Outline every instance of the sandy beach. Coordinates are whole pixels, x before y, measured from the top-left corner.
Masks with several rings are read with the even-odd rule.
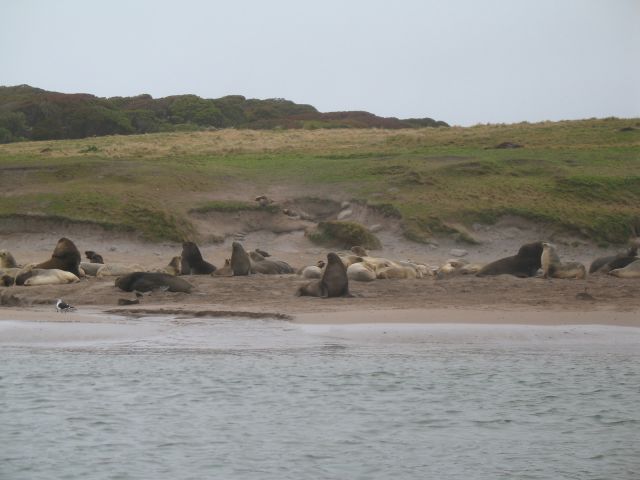
[[[0,288],[0,319],[66,322],[99,322],[101,318],[119,318],[160,315],[207,317],[255,317],[275,318],[302,323],[438,323],[559,325],[564,324],[590,324],[640,326],[639,283],[637,279],[622,279],[604,275],[590,275],[586,280],[569,280],[534,278],[521,279],[506,275],[495,277],[458,276],[442,279],[431,277],[407,280],[378,280],[369,283],[349,282],[354,298],[329,298],[295,297],[296,288],[308,282],[297,275],[257,275],[245,277],[182,276],[196,288],[192,294],[161,292],[146,293],[135,306],[117,306],[120,299],[135,300],[135,294],[121,291],[114,286],[115,277],[87,277],[74,284],[31,287],[19,286]],[[19,263],[43,261],[49,257],[57,239],[64,234],[72,239],[81,251],[92,249],[103,254],[107,262],[142,265],[149,270],[165,266],[172,257],[180,254],[181,246],[175,243],[149,244],[127,236],[103,235],[77,229],[42,233],[14,232],[0,235],[0,246],[12,252]],[[312,245],[301,232],[276,235],[269,232],[249,234],[244,242],[246,248],[261,248],[296,267],[314,264],[331,250]],[[549,233],[534,225],[499,225],[487,234],[483,245],[467,246],[466,260],[484,262],[512,254],[522,242],[548,237]],[[430,265],[440,265],[450,258],[450,250],[460,246],[443,238],[438,246],[416,244],[391,233],[382,236],[383,249],[373,254],[393,259],[410,259]],[[583,242],[577,247],[558,247],[563,258],[588,263],[608,251]],[[223,244],[200,246],[204,258],[219,266],[229,257],[231,238]],[[58,297],[77,307],[74,313],[58,314],[53,306]]]

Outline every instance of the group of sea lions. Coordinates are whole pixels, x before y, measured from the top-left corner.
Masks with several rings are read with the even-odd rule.
[[[248,253],[240,242],[233,242],[231,254],[220,269],[205,260],[195,242],[183,242],[181,256],[174,256],[164,269],[146,272],[142,266],[105,263],[102,256],[93,251],[84,252],[89,262],[81,262],[80,251],[69,238],[60,238],[50,258],[44,262],[19,266],[10,252],[0,249],[0,286],[22,285],[29,286],[78,282],[84,276],[116,276],[115,286],[124,291],[148,292],[155,289],[189,293],[195,288],[188,281],[177,277],[181,275],[244,276],[255,274],[293,274],[297,272],[288,263],[270,258],[267,252],[257,249]],[[368,282],[379,279],[413,279],[433,275],[439,278],[459,274],[473,274],[482,277],[506,274],[518,277],[531,277],[541,274],[545,278],[586,278],[587,271],[583,264],[575,262],[562,262],[552,244],[540,241],[522,245],[515,255],[499,259],[485,265],[471,264],[460,259],[447,261],[442,267],[435,268],[419,263],[370,256],[366,250],[358,246],[345,253],[329,253],[325,261],[296,270],[301,277],[312,281],[301,286],[295,291],[298,296],[335,297],[350,296],[348,280]],[[590,274],[603,273],[626,278],[640,278],[639,238],[634,238],[625,252],[595,259],[588,270]]]

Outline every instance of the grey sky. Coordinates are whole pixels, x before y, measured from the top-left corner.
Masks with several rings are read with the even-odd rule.
[[[157,97],[190,92],[210,99],[234,93],[253,98],[281,97],[316,106],[320,111],[365,110],[384,116],[437,118],[455,124],[553,120],[611,116],[640,117],[640,0],[362,0],[181,1],[113,0],[0,0],[0,85],[28,84],[49,90],[92,93],[99,96],[125,96],[147,93]]]

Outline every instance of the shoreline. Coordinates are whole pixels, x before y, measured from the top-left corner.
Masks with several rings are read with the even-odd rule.
[[[329,310],[310,313],[293,312],[289,313],[248,310],[226,309],[216,305],[193,308],[194,306],[164,304],[134,308],[113,308],[112,306],[83,308],[73,312],[59,313],[51,308],[37,307],[0,307],[0,321],[15,321],[70,324],[75,323],[105,323],[129,325],[142,318],[153,317],[161,317],[210,319],[221,318],[258,319],[270,319],[290,322],[294,324],[309,325],[413,324],[418,325],[450,324],[455,325],[523,325],[540,326],[593,325],[640,328],[640,308],[623,310],[607,308],[584,311],[577,311],[554,309],[535,309],[519,307],[505,308],[475,308],[461,307],[439,308],[391,308],[370,310],[364,309]]]

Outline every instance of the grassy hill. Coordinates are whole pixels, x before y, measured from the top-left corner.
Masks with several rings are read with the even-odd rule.
[[[69,140],[14,143],[0,146],[0,217],[11,218],[39,215],[100,224],[108,228],[139,231],[149,239],[179,239],[198,235],[188,212],[208,207],[212,201],[222,210],[238,212],[258,193],[276,191],[291,198],[311,195],[335,200],[356,199],[401,218],[407,237],[426,242],[433,234],[462,232],[474,222],[492,223],[505,214],[516,215],[564,228],[602,242],[624,242],[634,226],[640,228],[640,119],[604,119],[598,120],[490,125],[461,128],[298,130],[255,131],[230,129],[205,132],[164,133]],[[520,144],[523,148],[494,148],[504,142]]]

